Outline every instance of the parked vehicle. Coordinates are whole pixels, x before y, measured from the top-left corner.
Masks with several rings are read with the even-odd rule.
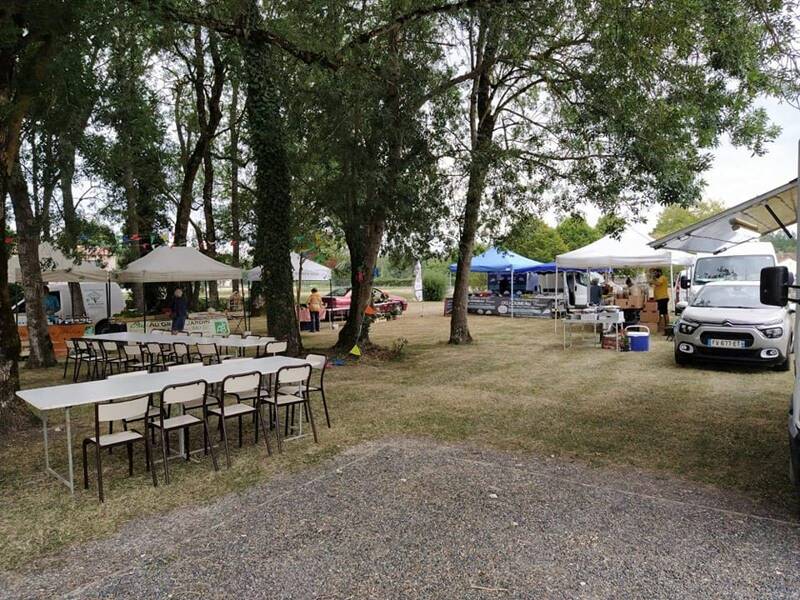
[[[686,364],[696,360],[706,360],[771,365],[780,370],[789,370],[793,333],[793,308],[770,306],[761,303],[759,295],[759,281],[712,281],[705,284],[691,303],[683,312],[679,321],[675,324],[674,337],[675,362],[679,364]]]
[[[338,288],[334,288],[330,294],[323,296],[323,302],[327,310],[334,310],[333,318],[346,318],[351,304],[351,288],[347,287],[342,287]],[[408,307],[408,303],[406,299],[400,296],[387,293],[377,288],[373,288],[373,303],[376,310],[381,313],[390,313],[397,310],[406,311]]]
[[[748,242],[734,246],[719,254],[698,256],[688,273],[681,272],[681,287],[686,292],[677,296],[679,300],[676,304],[676,313],[678,314],[689,305],[707,283],[714,281],[759,281],[762,268],[775,266],[778,262],[773,245],[768,242]]]
[[[96,323],[108,317],[106,283],[85,282],[80,284],[83,295],[87,318]],[[49,294],[57,299],[60,309],[52,315],[58,319],[64,320],[73,317],[73,308],[68,283],[48,283]],[[110,313],[112,316],[124,310],[125,303],[122,291],[118,284],[111,283],[111,309]],[[14,305],[14,310],[17,314],[17,321],[19,325],[26,325],[25,304],[24,299]]]
[[[589,289],[590,281],[588,273],[571,271],[559,271],[558,276],[558,282],[556,279],[556,273],[544,273],[540,274],[538,283],[541,294],[555,298],[566,300],[567,307],[572,308],[582,308],[588,306],[589,302]],[[564,295],[565,288],[567,293]]]

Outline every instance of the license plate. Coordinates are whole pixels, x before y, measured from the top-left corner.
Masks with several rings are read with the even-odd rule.
[[[747,343],[743,340],[717,339],[711,339],[707,342],[710,347],[723,348],[745,348]]]

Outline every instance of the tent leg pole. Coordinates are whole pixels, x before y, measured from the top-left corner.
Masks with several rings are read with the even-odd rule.
[[[514,316],[514,298],[515,300],[514,291],[514,270],[512,266],[511,271],[511,287],[510,285],[511,293],[511,317],[513,320]]]
[[[555,287],[554,294],[554,309],[553,307],[554,315],[554,333],[557,333],[558,309],[558,285],[559,281],[558,276],[558,266],[556,262],[555,273],[555,278],[554,283]]]
[[[674,278],[673,265],[671,260],[670,262],[670,277],[669,298],[672,303],[673,311],[675,306],[674,293]],[[665,323],[666,328],[667,323]]]

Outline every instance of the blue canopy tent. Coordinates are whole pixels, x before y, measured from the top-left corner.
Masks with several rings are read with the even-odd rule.
[[[520,255],[512,251],[495,248],[490,248],[483,253],[475,256],[471,259],[470,272],[495,273],[510,273],[511,279],[511,316],[513,319],[514,313],[514,305],[513,301],[514,295],[514,276],[515,272],[528,272],[528,270],[541,265],[539,262]],[[454,273],[457,269],[457,263],[454,263],[449,266],[449,270]]]
[[[565,272],[584,272],[586,269],[572,268],[557,268],[555,262],[551,262],[547,263],[541,263],[533,267],[521,269],[517,272],[532,273],[542,273]]]

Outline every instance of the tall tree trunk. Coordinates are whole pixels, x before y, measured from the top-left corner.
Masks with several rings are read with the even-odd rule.
[[[364,326],[365,311],[371,302],[374,279],[374,272],[377,262],[377,258],[385,229],[385,221],[382,215],[375,215],[364,224],[360,225],[356,224],[345,231],[345,240],[350,254],[351,264],[351,297],[348,318],[338,337],[335,349],[342,351],[348,351],[359,342],[369,344],[369,328]]]
[[[53,366],[57,363],[48,329],[48,324],[43,301],[43,286],[39,256],[39,230],[33,214],[26,182],[17,155],[9,182],[9,192],[14,210],[18,237],[18,252],[22,274],[22,284],[26,305],[26,317],[30,348],[30,353],[27,363],[27,368],[41,368]]]
[[[213,204],[214,168],[212,154],[212,144],[209,144],[204,155],[203,170],[204,174],[203,189],[203,203],[205,227],[205,254],[212,258],[217,259],[215,222]],[[218,286],[218,281],[209,281],[208,286],[209,302],[216,307],[219,303]]]
[[[0,242],[0,432],[17,428],[31,418],[23,402],[14,394],[19,387],[18,363],[20,351],[20,341],[16,324],[12,312],[8,281],[9,246],[3,238]],[[5,237],[7,223],[6,210],[6,199],[9,180],[10,166],[4,158],[4,153],[0,148],[0,229]],[[0,133],[0,144],[3,137]]]
[[[238,121],[239,87],[239,80],[235,77],[232,81],[232,91],[229,118],[230,140],[229,154],[230,166],[230,206],[232,237],[231,241],[232,249],[232,264],[236,267],[241,267],[240,254],[241,226],[240,221],[239,188],[239,128]],[[235,279],[232,283],[234,291],[239,291],[239,281]]]
[[[74,177],[76,148],[68,135],[61,135],[59,139],[59,158],[60,186],[62,198],[62,206],[64,221],[64,245],[73,258],[79,260],[77,247],[80,233],[80,227],[75,206],[72,186]],[[68,287],[70,293],[73,317],[82,318],[86,316],[85,304],[80,284],[76,282],[70,282]]]
[[[137,208],[138,204],[138,191],[134,179],[134,175],[132,167],[130,163],[126,164],[123,176],[125,198],[126,202],[126,227],[129,237],[132,241],[134,261],[141,257],[140,228],[140,221]],[[143,314],[146,308],[145,296],[143,283],[133,283],[132,287],[134,302],[137,311]]]
[[[469,276],[475,237],[486,180],[491,162],[492,143],[496,117],[492,108],[492,68],[496,60],[496,44],[497,34],[488,13],[484,11],[481,16],[476,66],[483,66],[474,87],[470,100],[470,121],[472,134],[469,179],[463,220],[460,233],[459,252],[453,298],[453,309],[451,317],[449,343],[454,344],[468,343],[473,341],[468,327],[467,312]]]
[[[244,58],[244,70],[247,92],[246,107],[250,140],[256,167],[256,235],[255,262],[262,267],[268,331],[271,336],[288,341],[288,354],[296,355],[303,351],[293,299],[293,278],[291,262],[292,236],[291,184],[278,91],[272,80],[273,64],[271,58],[272,50],[265,45],[251,42],[245,39],[241,42]],[[256,0],[249,2],[249,22],[258,27],[262,21]]]
[[[202,38],[202,29],[197,25],[194,30],[194,54],[191,68],[194,72],[193,79],[197,117],[200,131],[195,144],[184,166],[184,176],[181,184],[178,209],[176,215],[174,241],[175,245],[186,245],[192,205],[194,184],[208,146],[215,135],[222,116],[220,105],[222,93],[224,86],[225,66],[218,47],[216,33],[209,32],[209,49],[212,59],[214,75],[210,95],[206,104],[205,80],[206,76],[205,63],[205,51]]]

